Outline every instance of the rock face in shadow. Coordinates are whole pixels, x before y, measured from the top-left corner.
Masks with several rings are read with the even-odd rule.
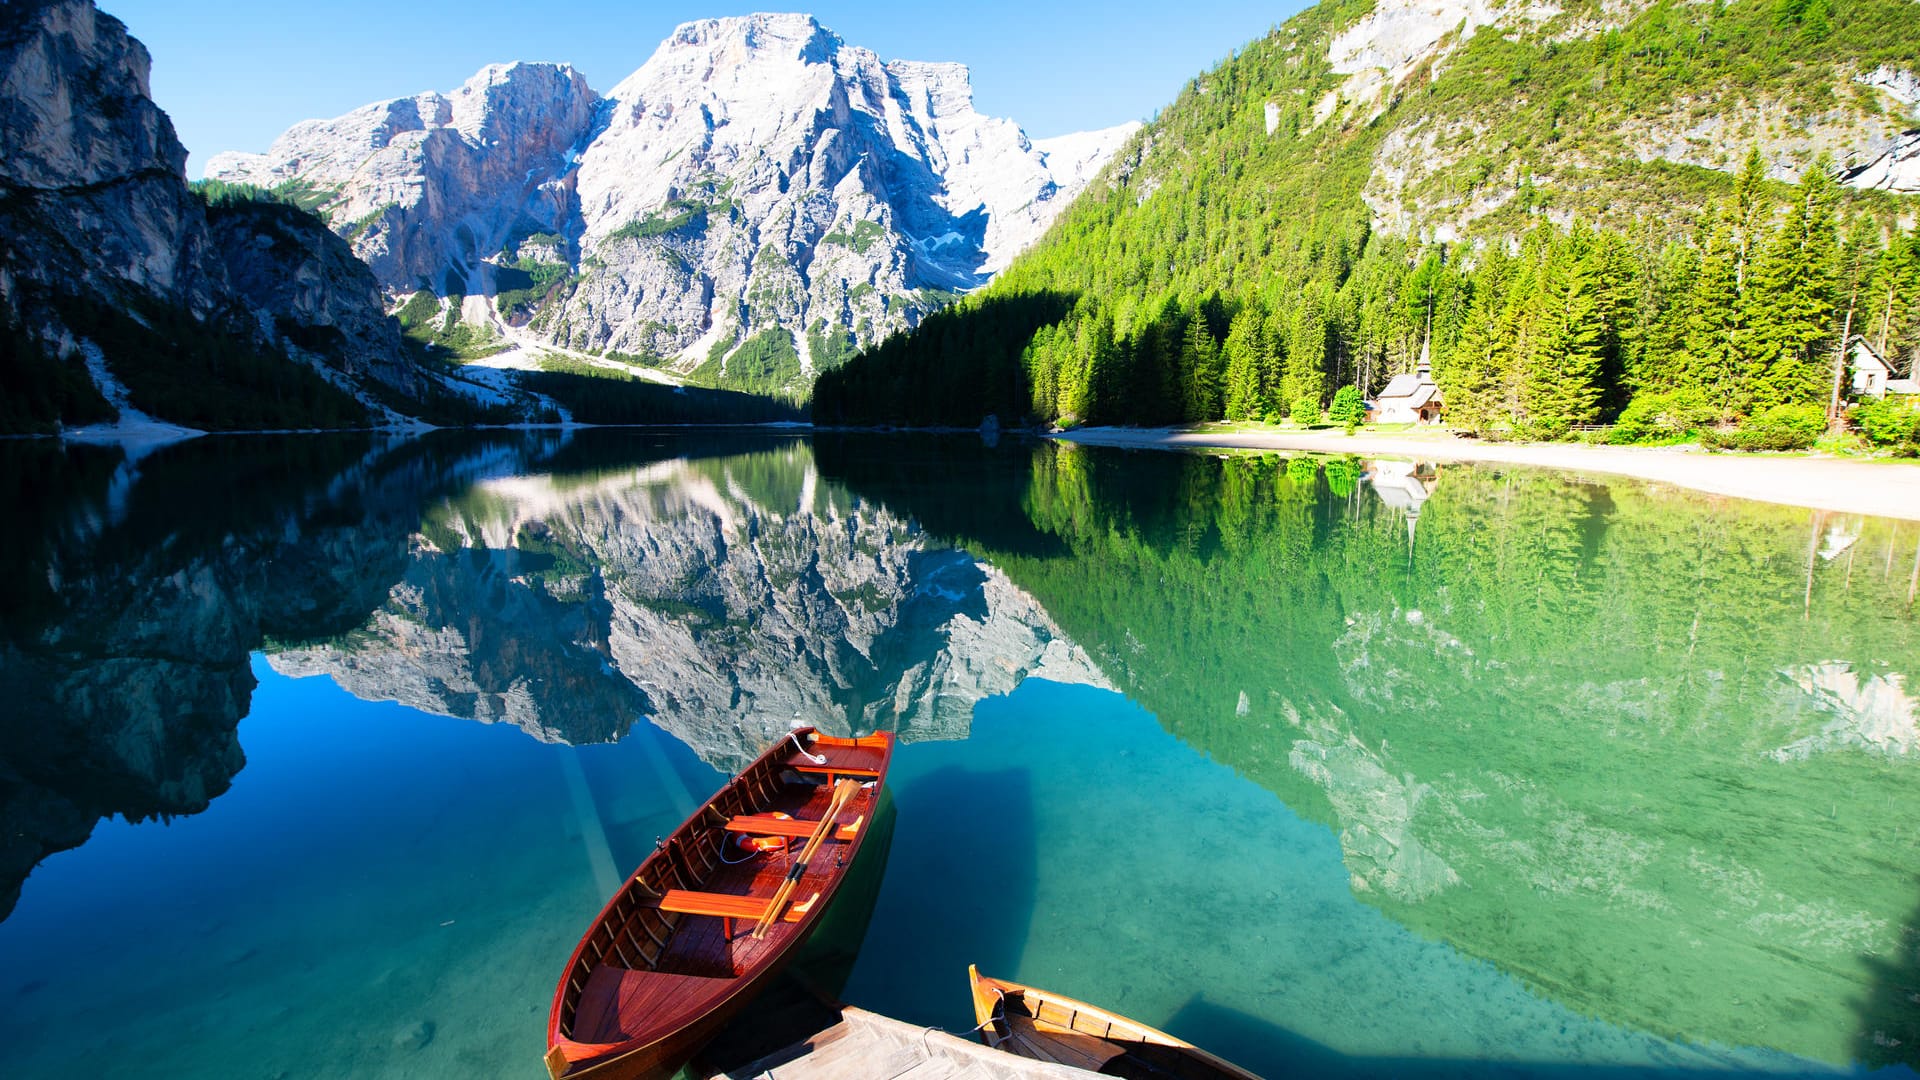
[[[150,56],[119,21],[97,11],[89,0],[39,0],[12,5],[0,19],[0,128],[8,152],[0,157],[1,210],[8,244],[5,268],[13,278],[67,283],[94,293],[127,286],[208,315],[217,307],[222,282],[209,275],[203,204],[187,190],[183,175],[187,156],[169,120],[149,97]],[[0,279],[0,296],[11,295],[11,282]]]
[[[9,4],[0,18],[0,188],[0,322],[23,329],[29,339],[56,359],[75,364],[90,336],[106,351],[106,365],[126,378],[122,365],[161,363],[183,335],[270,349],[348,389],[368,378],[418,396],[423,376],[399,354],[398,331],[364,266],[317,218],[283,205],[210,207],[186,185],[187,152],[149,91],[150,56],[118,20],[96,10],[90,0],[38,0]],[[99,312],[128,312],[150,332],[144,348],[101,337]]]
[[[718,769],[736,769],[798,721],[837,733],[888,729],[908,739],[965,737],[974,702],[1036,674],[1057,680],[1102,683],[1099,673],[1034,602],[996,571],[936,542],[880,504],[858,501],[820,483],[807,451],[796,444],[776,452],[628,470],[583,483],[564,477],[519,478],[495,483],[429,512],[406,571],[364,628],[327,643],[272,653],[268,662],[287,674],[327,673],[353,693],[449,715],[512,722],[542,739],[581,743],[615,739],[642,716],[671,732]]]
[[[214,250],[232,292],[259,315],[263,331],[269,331],[284,345],[321,359],[353,387],[372,381],[417,397],[424,392],[428,378],[403,353],[398,322],[387,315],[376,278],[350,247],[309,214],[279,203],[244,202],[209,210],[208,224]]]
[[[254,443],[195,440],[135,461],[116,451],[17,443],[0,456],[0,473],[37,480],[7,494],[32,535],[0,550],[10,585],[0,620],[0,804],[0,918],[10,912],[25,878],[43,857],[83,843],[99,818],[118,814],[134,820],[199,812],[226,789],[246,761],[235,733],[255,687],[249,656],[266,641],[300,641],[344,632],[361,623],[405,571],[420,504],[444,485],[501,464],[497,446],[452,447],[439,461],[421,460],[417,447],[378,447],[363,435]]]

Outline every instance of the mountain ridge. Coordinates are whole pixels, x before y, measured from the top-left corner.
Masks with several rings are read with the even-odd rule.
[[[1427,360],[1457,422],[1479,431],[1548,438],[1634,413],[1620,437],[1672,439],[1790,409],[1792,433],[1755,440],[1803,442],[1830,422],[1833,361],[1846,334],[1863,332],[1904,366],[1920,343],[1919,110],[1909,99],[1920,42],[1910,0],[1775,0],[1705,5],[1653,0],[1571,0],[1550,4],[1441,0],[1326,0],[1197,76],[1035,246],[931,333],[876,348],[815,386],[815,416],[829,422],[977,424],[987,414],[1053,423],[1159,423],[1320,417],[1337,386],[1368,394]]]
[[[290,128],[264,155],[222,153],[209,161],[208,176],[303,194],[363,256],[395,298],[433,292],[438,310],[415,307],[419,323],[450,310],[503,338],[508,326],[554,346],[667,365],[702,382],[743,384],[749,363],[765,363],[754,388],[794,388],[863,345],[912,326],[956,292],[980,286],[1040,234],[1138,124],[1032,142],[1012,121],[977,114],[965,65],[882,59],[799,14],[760,14],[682,23],[640,67],[601,96],[566,64],[492,65],[455,92],[400,98]]]

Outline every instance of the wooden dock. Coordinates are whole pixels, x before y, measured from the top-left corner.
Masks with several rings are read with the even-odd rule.
[[[1022,1058],[937,1029],[917,1027],[851,1006],[843,1009],[837,1022],[813,1035],[740,1068],[713,1074],[708,1080],[1083,1080],[1092,1074],[1079,1069]]]

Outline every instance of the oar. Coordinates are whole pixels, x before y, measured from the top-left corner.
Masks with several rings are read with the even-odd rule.
[[[784,914],[785,907],[799,881],[806,873],[808,862],[833,829],[836,816],[850,802],[860,789],[860,782],[853,780],[842,780],[836,784],[829,804],[819,825],[811,836],[763,915],[755,926],[751,936],[756,939],[762,938],[771,924]]]

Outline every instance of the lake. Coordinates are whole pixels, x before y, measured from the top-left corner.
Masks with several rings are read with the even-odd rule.
[[[697,804],[792,725],[898,733],[891,845],[836,960],[811,960],[848,1003],[959,1033],[972,1026],[965,966],[1093,1001],[1183,1036],[1267,1076],[1913,1075],[1920,1062],[1920,524],[1727,500],[1653,485],[1514,468],[1245,453],[1182,454],[931,436],[588,431],[205,438],[150,452],[0,442],[0,717],[0,1073],[148,1077],[539,1077],[548,998],[572,945],[618,881]]]

